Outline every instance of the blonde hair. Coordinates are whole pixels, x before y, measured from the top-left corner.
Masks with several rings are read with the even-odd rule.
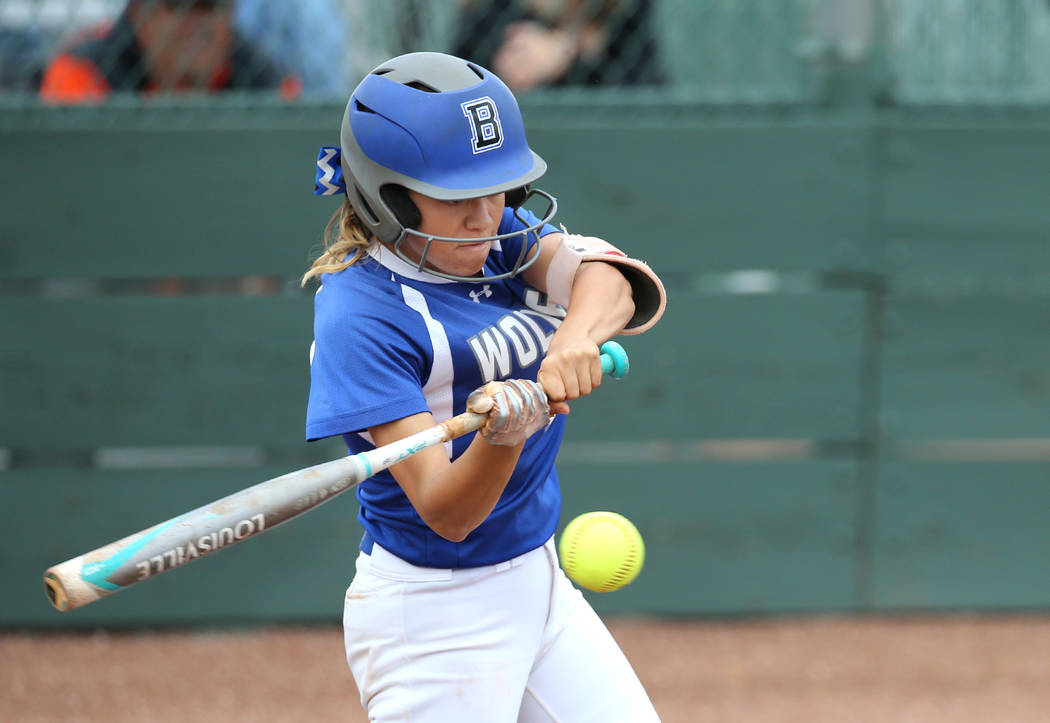
[[[348,199],[344,197],[342,206],[334,213],[326,225],[322,236],[324,247],[323,251],[301,278],[301,285],[305,286],[310,279],[325,273],[336,273],[354,264],[367,254],[368,250],[377,243],[377,239],[365,229]]]

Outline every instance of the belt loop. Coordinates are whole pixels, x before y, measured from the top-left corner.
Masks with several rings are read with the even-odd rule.
[[[362,539],[359,546],[362,551],[370,555],[372,551],[374,543],[374,539],[368,530],[365,530],[362,536]]]

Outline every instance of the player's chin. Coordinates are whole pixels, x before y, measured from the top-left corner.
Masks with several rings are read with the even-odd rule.
[[[490,240],[477,243],[454,243],[440,249],[440,254],[435,253],[428,256],[429,265],[438,270],[446,273],[460,276],[469,277],[478,275],[483,269],[492,245]]]

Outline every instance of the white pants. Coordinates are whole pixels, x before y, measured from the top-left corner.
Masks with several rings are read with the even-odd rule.
[[[638,678],[604,624],[559,567],[554,542],[495,566],[458,570],[415,567],[375,544],[372,554],[358,556],[357,573],[345,597],[344,630],[347,659],[371,721],[426,723],[575,723],[585,721],[645,723],[660,720]]]

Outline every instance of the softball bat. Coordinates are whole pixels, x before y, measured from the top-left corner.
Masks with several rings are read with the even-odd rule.
[[[323,504],[375,474],[427,448],[444,443],[476,430],[484,424],[487,415],[465,412],[430,428],[376,449],[308,467],[260,483],[51,567],[44,574],[45,591],[52,606],[63,612],[75,609],[263,533]],[[629,365],[626,353],[617,342],[608,342],[601,347],[602,372],[619,379],[628,373]]]

